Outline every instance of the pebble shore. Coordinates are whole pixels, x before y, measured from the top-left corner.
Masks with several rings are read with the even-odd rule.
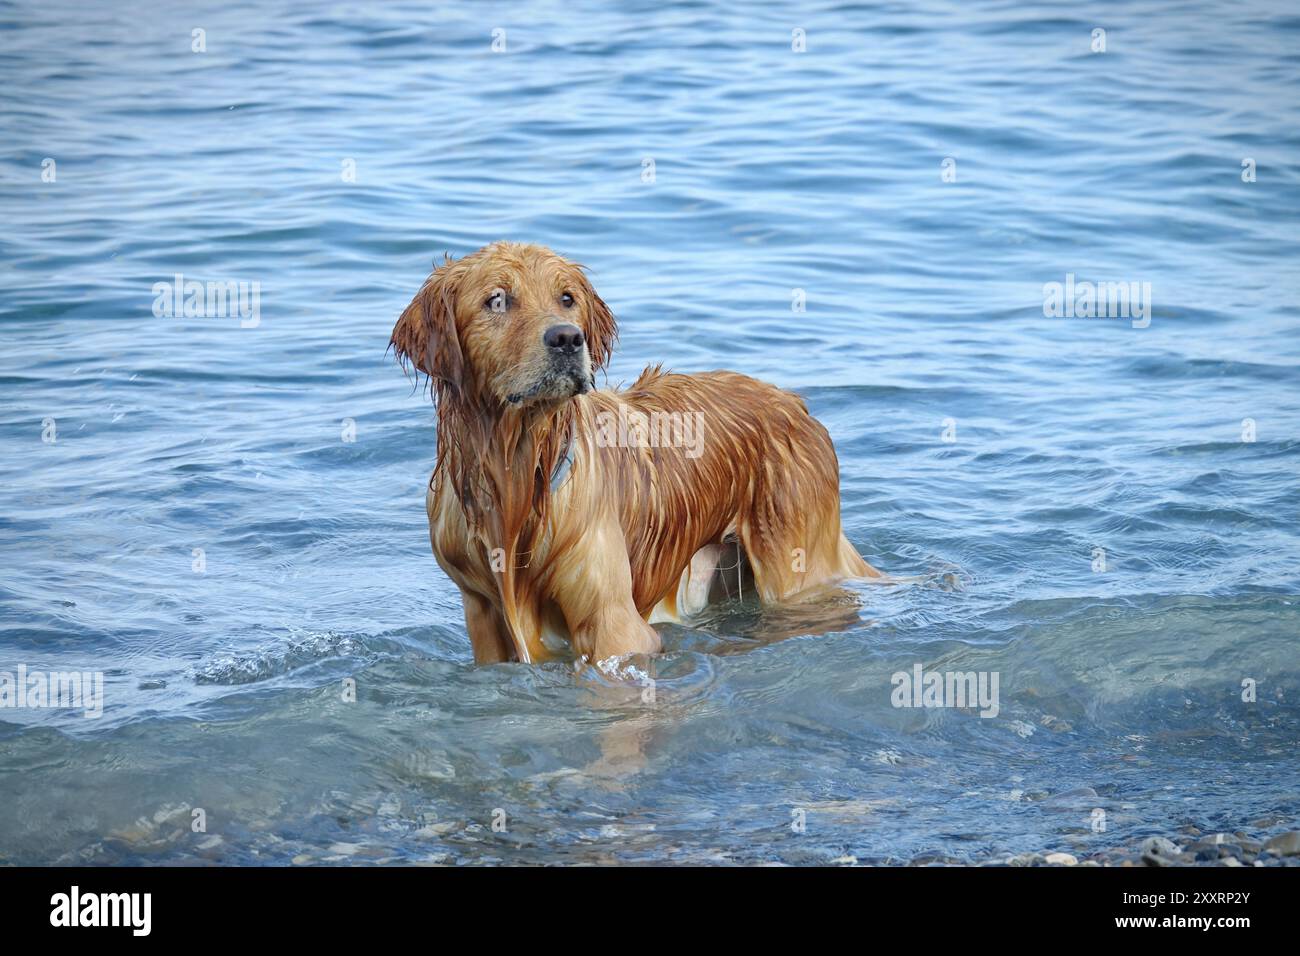
[[[1242,831],[1205,833],[1192,825],[1169,837],[1151,836],[1128,845],[1121,845],[1087,855],[1058,851],[1035,852],[988,860],[978,864],[986,866],[1179,867],[1193,866],[1254,867],[1300,866],[1300,830],[1291,830],[1267,835]],[[912,865],[958,863],[957,859],[912,860]]]

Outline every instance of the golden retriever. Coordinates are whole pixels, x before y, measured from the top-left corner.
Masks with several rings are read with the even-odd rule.
[[[396,323],[389,347],[429,377],[438,423],[436,462],[426,500],[432,547],[439,565],[460,588],[475,661],[546,661],[566,638],[575,653],[594,663],[627,654],[659,652],[660,638],[650,623],[698,614],[710,597],[721,556],[734,551],[762,602],[773,603],[847,578],[884,579],[856,551],[841,531],[837,458],[829,435],[798,396],[735,372],[672,374],[651,366],[625,391],[596,391],[594,373],[608,362],[617,332],[614,317],[578,265],[541,246],[499,242],[435,268]]]

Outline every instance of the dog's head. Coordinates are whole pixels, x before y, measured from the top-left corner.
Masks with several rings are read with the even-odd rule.
[[[441,396],[448,391],[467,400],[492,400],[503,405],[523,408],[562,402],[594,387],[594,372],[608,361],[616,333],[615,320],[578,265],[541,246],[498,241],[459,260],[448,260],[434,271],[398,320],[389,343],[403,362],[409,361],[430,377]]]

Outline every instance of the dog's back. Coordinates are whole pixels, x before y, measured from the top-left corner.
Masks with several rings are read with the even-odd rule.
[[[675,617],[673,604],[693,556],[702,549],[734,539],[743,550],[761,600],[777,602],[807,588],[851,577],[870,577],[876,574],[844,538],[840,526],[837,460],[830,437],[799,396],[736,372],[720,371],[690,375],[665,373],[653,366],[625,391],[592,393],[579,399],[591,410],[590,444],[583,452],[600,458],[603,477],[592,487],[617,496],[632,569],[636,606],[645,615],[662,602],[660,617]]]

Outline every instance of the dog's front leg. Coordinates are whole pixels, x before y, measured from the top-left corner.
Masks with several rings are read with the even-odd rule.
[[[488,599],[475,592],[461,588],[467,630],[472,646],[476,665],[502,662],[510,659],[512,646],[503,616]]]
[[[594,662],[635,653],[658,654],[663,647],[656,631],[644,620],[631,603],[630,586],[626,600],[613,601],[571,632],[575,651]]]
[[[659,635],[637,611],[633,598],[631,570],[624,538],[620,527],[611,516],[594,523],[584,536],[582,546],[569,551],[561,558],[552,597],[563,612],[575,652],[594,662],[634,653],[654,654],[662,650]]]

